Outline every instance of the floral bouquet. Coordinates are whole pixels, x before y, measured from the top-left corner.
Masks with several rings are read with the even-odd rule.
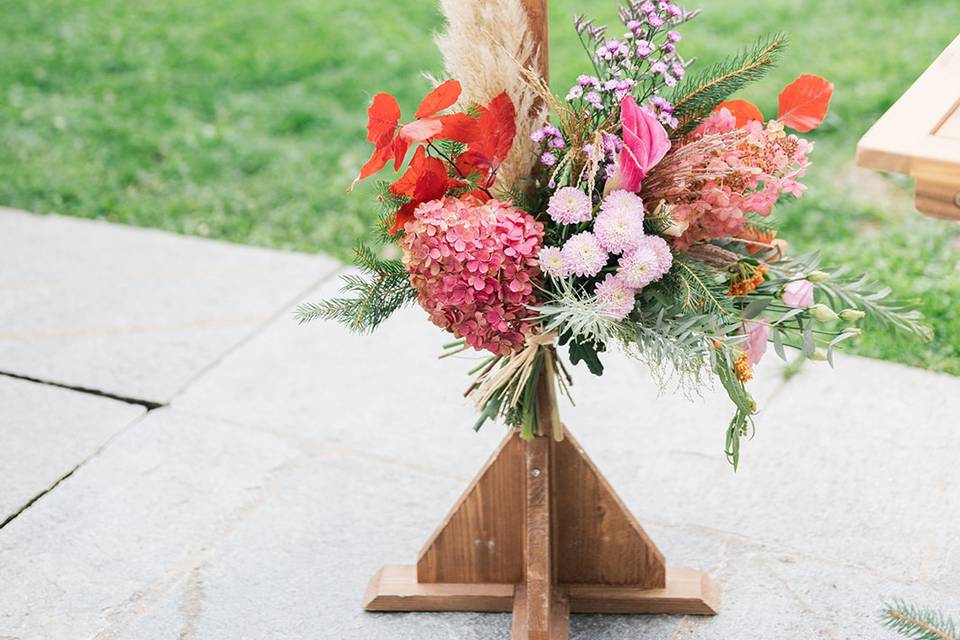
[[[846,270],[821,268],[817,255],[792,256],[771,215],[780,202],[801,197],[813,144],[798,135],[815,129],[825,118],[834,87],[818,75],[801,75],[779,94],[777,117],[768,120],[756,105],[728,97],[765,74],[781,55],[786,39],[777,34],[698,74],[680,51],[682,25],[698,15],[671,2],[631,0],[619,9],[623,27],[616,40],[583,16],[574,19],[575,31],[589,56],[590,69],[560,99],[531,62],[538,56],[519,0],[484,3],[443,0],[449,29],[437,38],[452,79],[437,83],[409,118],[390,94],[376,94],[369,109],[367,133],[374,150],[356,178],[362,181],[390,165],[403,175],[380,185],[380,238],[399,247],[403,257],[387,260],[365,246],[356,251],[362,274],[345,276],[345,297],[300,307],[301,322],[320,317],[340,320],[359,332],[372,330],[395,310],[414,300],[456,340],[444,345],[445,356],[469,349],[490,353],[470,374],[475,377],[467,392],[480,411],[477,428],[488,419],[501,419],[528,438],[541,434],[542,393],[568,392],[573,380],[558,351],[565,348],[570,364],[583,363],[595,376],[603,374],[602,353],[616,346],[649,366],[660,382],[692,390],[716,377],[734,404],[734,415],[726,430],[725,453],[736,468],[742,437],[751,433],[757,406],[746,386],[769,344],[781,359],[788,345],[809,359],[831,361],[835,347],[861,333],[858,322],[867,316],[925,339],[931,333],[917,312],[887,301],[889,290]]]

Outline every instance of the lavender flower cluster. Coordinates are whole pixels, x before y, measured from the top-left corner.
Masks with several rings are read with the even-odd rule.
[[[540,156],[540,162],[547,166],[552,166],[556,164],[558,160],[556,153],[566,147],[566,142],[559,128],[549,124],[532,132],[530,136],[531,140],[537,144],[541,144],[547,148]]]
[[[575,18],[575,27],[584,47],[591,54],[596,75],[579,77],[566,96],[569,102],[581,101],[580,107],[599,113],[617,106],[625,95],[633,92],[641,104],[652,98],[659,98],[659,104],[654,104],[664,124],[676,123],[672,118],[672,106],[657,95],[663,87],[673,87],[684,77],[687,63],[677,52],[677,44],[683,38],[675,27],[694,17],[697,12],[687,12],[671,0],[651,1],[630,0],[620,11],[620,18],[627,30],[621,40],[606,40],[606,27],[598,27],[583,16]]]

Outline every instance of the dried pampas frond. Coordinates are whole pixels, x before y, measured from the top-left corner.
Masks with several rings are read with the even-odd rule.
[[[509,189],[517,182],[529,176],[536,160],[537,147],[529,135],[546,121],[547,110],[534,91],[521,76],[521,64],[534,59],[538,49],[530,31],[528,16],[520,0],[441,0],[441,9],[447,20],[446,30],[435,37],[436,43],[444,58],[447,75],[460,81],[463,89],[460,101],[465,104],[485,104],[505,90],[514,103],[517,115],[516,134],[510,154],[499,170],[496,185],[501,189]]]

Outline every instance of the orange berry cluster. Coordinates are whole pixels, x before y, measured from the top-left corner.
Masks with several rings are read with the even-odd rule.
[[[734,370],[737,377],[741,382],[746,382],[751,380],[753,376],[753,372],[746,352],[741,352],[736,358],[734,362]]]
[[[738,280],[730,284],[728,288],[728,295],[732,297],[739,296],[744,296],[750,293],[763,283],[765,275],[768,271],[766,267],[762,265],[756,268],[753,275],[747,278]]]

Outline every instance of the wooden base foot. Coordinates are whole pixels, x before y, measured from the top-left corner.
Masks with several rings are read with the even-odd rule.
[[[697,570],[668,568],[660,551],[566,429],[562,442],[539,436],[526,443],[513,434],[505,440],[425,546],[415,566],[389,565],[382,568],[370,582],[363,605],[369,611],[464,611],[513,613],[512,640],[568,640],[569,613],[664,614],[713,615],[719,611],[719,590],[708,576]]]
[[[537,617],[531,614],[527,593],[528,589],[525,585],[516,585],[513,602],[512,634],[512,640],[568,640],[569,634],[569,602],[566,596],[559,590],[552,591],[545,625],[539,625],[531,621]]]
[[[560,585],[557,591],[565,594],[569,613],[714,615],[719,612],[720,600],[719,589],[709,576],[699,570],[669,567],[666,572],[666,586],[658,589],[642,589],[626,586],[586,585]],[[515,593],[523,587],[506,584],[467,584],[419,583],[416,577],[416,567],[412,565],[386,565],[371,580],[363,604],[368,611],[428,611],[505,612],[515,611]]]

